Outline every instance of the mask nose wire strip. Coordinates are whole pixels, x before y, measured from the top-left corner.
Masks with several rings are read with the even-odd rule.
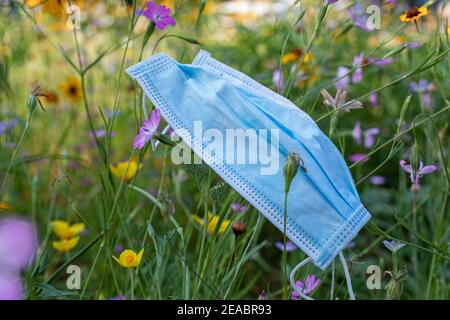
[[[301,297],[306,300],[314,300],[313,298],[306,296],[308,295],[303,294],[299,288],[297,288],[295,281],[295,275],[297,271],[305,265],[313,260],[309,257],[302,261],[294,267],[290,274],[290,282],[291,286],[296,293]],[[346,282],[350,300],[355,300],[355,296],[353,290],[351,282],[351,278],[348,269],[347,263],[343,254],[342,252],[343,251],[339,252],[339,256],[344,272],[346,280]]]
[[[310,262],[312,262],[312,259],[309,257],[299,262],[301,263],[297,264],[291,272],[290,275],[290,282],[291,286],[295,292],[304,299],[307,300],[315,300],[312,298],[307,296],[301,292],[300,288],[297,288],[295,281],[295,275],[298,270],[305,265]]]
[[[149,119],[147,107],[147,97],[145,93],[142,93],[142,105],[144,117],[145,120],[148,120]]]
[[[353,290],[351,282],[351,278],[349,273],[347,263],[343,254],[342,252],[343,251],[339,252],[339,257],[342,264],[346,280],[347,284],[348,291],[350,300],[355,300],[355,296]]]

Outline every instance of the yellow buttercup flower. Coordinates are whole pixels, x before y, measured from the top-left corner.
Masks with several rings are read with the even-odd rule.
[[[83,223],[76,223],[71,225],[70,226],[68,222],[60,220],[56,220],[52,222],[51,221],[51,226],[54,233],[61,239],[69,239],[74,237],[81,233],[84,230],[85,226]]]
[[[119,257],[119,258],[112,256],[113,259],[124,268],[132,268],[137,267],[140,263],[143,256],[144,250],[145,249],[141,249],[136,255],[136,252],[132,250],[128,249],[123,251],[122,251]]]
[[[53,247],[57,250],[61,252],[67,252],[75,248],[79,241],[80,237],[73,237],[75,238],[67,239],[63,239],[59,241],[54,241],[53,243]]]
[[[417,21],[420,17],[425,16],[428,14],[428,10],[427,7],[422,7],[424,6],[420,7],[413,7],[407,10],[404,14],[400,16],[400,21],[402,22],[406,22]]]
[[[10,206],[8,202],[0,202],[0,210],[9,210],[10,208]]]
[[[231,223],[231,220],[222,219],[220,226],[216,227],[218,226],[220,220],[220,216],[216,215],[211,215],[213,214],[208,213],[208,222],[207,229],[209,234],[213,234],[217,231],[219,234],[223,234]],[[204,224],[204,219],[200,217],[197,215],[193,215],[193,219],[200,225],[203,226]]]
[[[111,164],[109,167],[112,174],[121,180],[124,176],[126,181],[130,181],[136,174],[138,170],[142,167],[141,163],[138,167],[138,162],[136,158],[134,158],[129,162],[125,161],[117,163],[118,164]]]
[[[79,78],[74,76],[70,76],[66,78],[65,82],[60,85],[60,88],[64,96],[65,96],[71,101],[74,103],[81,101],[83,97],[82,90],[81,82]]]

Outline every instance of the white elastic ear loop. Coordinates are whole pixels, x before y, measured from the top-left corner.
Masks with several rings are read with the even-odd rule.
[[[295,281],[295,275],[298,270],[302,267],[308,263],[312,261],[313,260],[309,257],[308,257],[295,266],[293,270],[291,271],[290,276],[290,282],[291,286],[296,293],[301,297],[306,300],[314,300],[313,298],[306,296],[308,295],[303,294],[299,288],[297,288]]]
[[[350,300],[355,300],[355,296],[352,288],[351,279],[348,269],[347,263],[343,254],[342,252],[343,251],[339,252],[339,256],[341,263],[342,264],[346,280],[349,297]]]
[[[291,286],[296,293],[301,297],[306,300],[314,300],[313,298],[309,297],[302,293],[296,285],[295,280],[295,275],[298,270],[306,264],[312,261],[313,260],[309,257],[308,257],[295,266],[293,270],[291,271],[290,276],[290,282]],[[344,272],[346,280],[346,282],[350,300],[356,300],[353,290],[351,282],[351,278],[348,269],[347,263],[343,254],[342,252],[343,251],[339,252],[339,256]]]

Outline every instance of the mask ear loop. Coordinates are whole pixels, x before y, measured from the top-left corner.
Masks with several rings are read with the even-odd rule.
[[[306,295],[301,292],[300,288],[297,287],[295,281],[295,275],[299,269],[303,267],[305,265],[313,260],[309,257],[302,261],[294,267],[290,274],[290,282],[291,286],[296,293],[301,297],[306,300],[314,300],[314,299]],[[343,251],[339,252],[339,256],[344,272],[346,280],[346,282],[350,300],[355,300],[355,296],[353,290],[351,282],[351,279],[348,268],[347,263],[343,254],[342,252]]]
[[[339,257],[343,268],[346,280],[349,297],[350,300],[356,300],[355,295],[352,288],[351,279],[348,269],[347,263],[343,254],[341,250],[339,253]]]
[[[298,270],[302,267],[308,263],[312,261],[313,260],[309,257],[299,262],[301,263],[297,264],[291,272],[290,275],[290,282],[291,286],[296,293],[301,297],[306,300],[314,300],[313,298],[309,297],[301,292],[300,288],[297,287],[295,281],[295,275]]]

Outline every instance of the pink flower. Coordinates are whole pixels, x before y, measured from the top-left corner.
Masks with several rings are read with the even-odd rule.
[[[320,279],[315,277],[315,275],[307,275],[305,282],[301,281],[296,281],[296,286],[297,290],[306,295],[310,294],[312,292],[320,285],[321,281]],[[294,290],[291,294],[291,299],[294,300],[299,300],[300,296],[296,290]]]
[[[369,156],[365,154],[358,153],[350,155],[348,159],[351,161],[349,162],[355,163],[360,162],[364,163],[368,161],[369,160]]]
[[[364,61],[364,54],[362,51],[360,54],[354,57],[353,61],[353,65],[356,69],[353,74],[352,79],[352,83],[358,83],[362,81],[363,77],[363,73],[362,68]]]
[[[148,1],[146,7],[143,11],[137,10],[139,15],[143,15],[154,23],[157,28],[163,30],[168,25],[175,26],[175,22],[174,18],[170,14],[172,10],[164,5],[158,5],[152,1]]]
[[[335,88],[338,90],[343,90],[347,88],[349,84],[350,80],[349,74],[350,70],[351,69],[342,66],[339,66],[337,72],[334,82]]]
[[[368,149],[372,148],[375,143],[375,139],[377,135],[378,135],[380,131],[379,128],[374,127],[367,130],[363,133],[361,129],[361,122],[357,121],[354,128],[352,132],[353,137],[357,145],[361,145],[362,143],[362,138],[364,135],[364,147]]]
[[[274,71],[273,74],[272,78],[273,84],[278,91],[282,91],[284,88],[284,82],[283,75],[281,71],[277,69],[277,70]]]
[[[435,164],[429,165],[424,166],[423,162],[421,160],[419,164],[419,168],[413,168],[411,164],[408,164],[405,160],[401,160],[400,163],[401,168],[406,172],[410,174],[410,178],[412,185],[412,190],[416,192],[420,191],[420,180],[423,176],[424,175],[432,173],[439,170],[439,165]]]
[[[150,118],[150,120],[145,120],[144,123],[143,127],[140,128],[139,133],[135,138],[134,141],[134,147],[137,149],[142,149],[148,141],[150,141],[153,137],[157,131],[160,121],[160,112],[158,109],[154,109],[151,113]]]
[[[236,212],[237,213],[243,212],[247,210],[248,206],[240,204],[241,203],[232,203],[231,206],[232,211]]]
[[[0,221],[0,300],[18,300],[23,298],[23,293],[24,289],[20,275],[23,270],[27,268],[34,258],[38,246],[37,233],[35,226],[27,221],[16,218],[5,218]]]

